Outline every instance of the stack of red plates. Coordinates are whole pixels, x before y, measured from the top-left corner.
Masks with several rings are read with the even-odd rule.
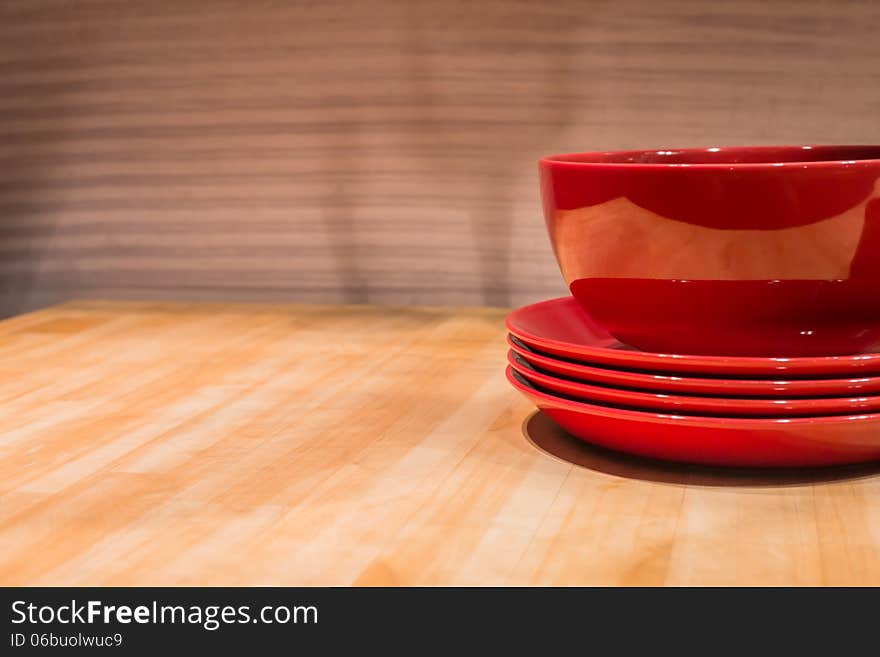
[[[572,296],[538,303],[515,310],[507,319],[509,349],[507,374],[509,382],[572,435],[598,445],[643,456],[707,464],[762,466],[808,466],[852,463],[880,459],[880,353],[808,357],[707,356],[668,354],[639,351],[620,342],[599,326]]]

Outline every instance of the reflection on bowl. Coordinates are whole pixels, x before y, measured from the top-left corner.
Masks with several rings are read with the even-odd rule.
[[[880,159],[880,147],[774,147],[597,153],[550,157],[541,161],[542,189],[548,229],[560,267],[571,292],[598,323],[620,340],[642,350],[726,355],[793,356],[849,354],[875,348],[880,342]]]

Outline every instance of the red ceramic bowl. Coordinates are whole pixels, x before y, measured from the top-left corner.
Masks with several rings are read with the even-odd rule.
[[[880,412],[880,396],[834,397],[781,399],[696,396],[649,392],[594,385],[570,379],[556,377],[540,371],[514,352],[508,351],[508,365],[540,390],[588,403],[596,403],[637,410],[737,417],[776,417],[832,415]]]
[[[880,414],[842,415],[815,417],[777,418],[738,418],[635,411],[575,401],[540,391],[508,366],[506,376],[512,385],[567,431],[580,439],[605,447],[646,457],[715,465],[778,467],[792,467],[849,464],[880,459]]]
[[[867,353],[880,346],[880,146],[780,146],[581,153],[548,157],[539,162],[547,228],[560,268],[573,295],[602,327],[622,342],[645,351],[711,355],[814,356]]]

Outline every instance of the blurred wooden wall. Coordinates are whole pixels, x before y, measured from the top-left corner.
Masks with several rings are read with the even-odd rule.
[[[72,297],[105,297],[510,305],[564,292],[540,216],[535,159],[543,153],[591,149],[783,142],[880,142],[880,2],[838,0],[705,2],[701,0],[583,1],[473,1],[57,0],[0,0],[0,313],[8,314]]]

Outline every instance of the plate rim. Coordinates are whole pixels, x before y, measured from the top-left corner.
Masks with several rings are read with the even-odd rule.
[[[544,400],[563,409],[584,414],[597,415],[618,419],[642,422],[646,421],[716,427],[722,424],[726,427],[735,429],[740,424],[744,430],[763,427],[775,428],[781,425],[843,425],[850,426],[867,422],[880,422],[880,412],[813,416],[771,417],[745,417],[714,415],[695,415],[655,411],[641,411],[570,400],[547,393],[537,389],[527,382],[523,384],[517,377],[522,378],[509,364],[505,372],[508,382],[522,394]]]
[[[561,350],[614,362],[638,368],[674,372],[676,367],[684,367],[687,372],[714,372],[720,374],[739,372],[766,372],[770,373],[791,372],[840,374],[873,366],[880,372],[880,353],[828,356],[769,357],[751,356],[724,356],[680,354],[649,352],[638,350],[626,351],[611,349],[600,346],[574,343],[540,336],[516,323],[523,313],[536,311],[545,306],[575,305],[588,319],[588,314],[573,296],[563,296],[522,306],[510,312],[504,321],[507,330],[522,341],[548,351]]]

